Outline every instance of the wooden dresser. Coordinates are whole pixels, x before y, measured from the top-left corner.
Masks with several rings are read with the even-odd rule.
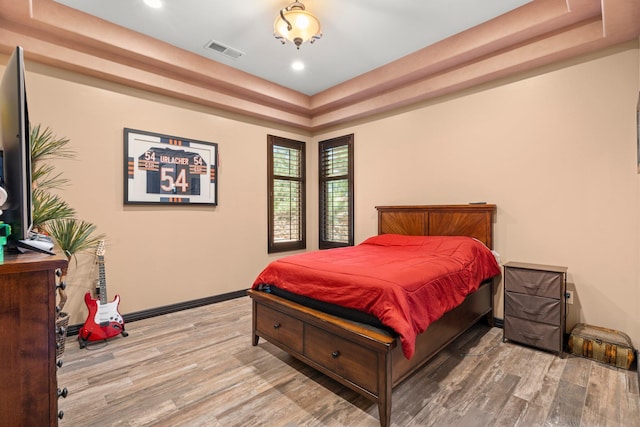
[[[565,328],[565,321],[566,307],[565,303],[566,283],[566,267],[513,262],[504,265],[504,340],[511,340],[542,349],[562,353]]]
[[[56,300],[57,272],[68,264],[67,258],[61,255],[54,256],[36,253],[6,254],[4,261],[0,266],[0,426],[58,426],[58,400],[56,352]]]

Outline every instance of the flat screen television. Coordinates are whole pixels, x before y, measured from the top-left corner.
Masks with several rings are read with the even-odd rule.
[[[0,85],[0,99],[1,129],[0,150],[2,150],[2,182],[7,194],[7,200],[0,208],[2,212],[0,220],[11,226],[11,233],[7,239],[7,246],[9,250],[17,248],[24,248],[48,253],[48,245],[38,241],[31,232],[32,222],[32,191],[31,154],[28,113],[25,82],[24,51],[19,45],[12,54],[4,71]]]

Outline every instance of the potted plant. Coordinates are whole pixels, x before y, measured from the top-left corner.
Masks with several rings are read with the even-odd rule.
[[[59,189],[69,184],[68,180],[61,177],[61,173],[56,173],[53,166],[45,162],[54,158],[75,158],[75,153],[66,147],[71,141],[67,138],[55,136],[49,127],[42,129],[38,123],[30,129],[31,157],[33,192],[33,228],[39,232],[51,236],[66,256],[69,261],[79,252],[94,248],[105,236],[96,234],[96,226],[89,222],[75,218],[76,211],[71,207],[58,195],[51,193],[52,189]],[[58,357],[64,350],[64,344],[66,337],[66,329],[70,315],[62,310],[67,300],[67,296],[63,287],[59,287],[58,314],[56,324],[58,328],[62,327],[65,332],[58,335]],[[68,271],[65,267],[60,278],[61,283],[65,282]]]

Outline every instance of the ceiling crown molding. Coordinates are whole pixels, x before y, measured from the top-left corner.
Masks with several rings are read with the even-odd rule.
[[[25,57],[29,60],[131,87],[311,132],[398,109],[490,81],[510,76],[635,39],[640,36],[640,3],[636,0],[536,0],[501,16],[312,96],[305,95],[113,24],[50,0],[0,0],[0,51],[9,54],[17,44],[25,48]]]

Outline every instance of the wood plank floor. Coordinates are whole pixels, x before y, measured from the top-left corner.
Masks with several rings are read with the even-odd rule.
[[[58,383],[69,390],[68,398],[60,399],[59,407],[65,414],[59,426],[244,426],[379,426],[376,405],[292,358],[263,339],[256,348],[251,345],[251,304],[248,296],[228,301],[126,324],[129,335],[80,349],[74,336],[68,338],[61,368],[58,372]],[[636,372],[616,369],[582,358],[570,356],[561,357],[502,341],[502,329],[479,325],[454,342],[422,369],[393,390],[392,426],[640,426],[640,399]]]

